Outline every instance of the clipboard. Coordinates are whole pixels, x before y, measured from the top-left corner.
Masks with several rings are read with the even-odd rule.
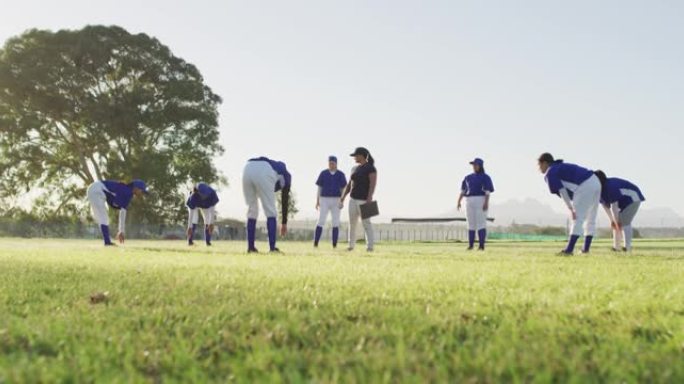
[[[360,206],[361,216],[363,220],[379,215],[379,210],[377,201],[371,201],[373,202],[361,204]]]

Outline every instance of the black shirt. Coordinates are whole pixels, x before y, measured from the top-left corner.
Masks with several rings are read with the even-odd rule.
[[[352,183],[351,198],[359,200],[367,200],[369,194],[370,186],[370,174],[378,173],[374,165],[370,163],[365,164],[357,167],[355,171],[351,176]]]

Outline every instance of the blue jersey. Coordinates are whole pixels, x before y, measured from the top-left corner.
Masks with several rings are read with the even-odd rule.
[[[198,208],[202,208],[206,209],[215,206],[219,201],[216,191],[208,185],[201,182],[196,185],[196,191],[191,192],[186,204],[188,208],[193,209]]]
[[[115,209],[127,209],[133,197],[133,187],[118,181],[108,180],[101,181],[105,186],[105,194],[108,205]]]
[[[275,192],[279,191],[284,188],[291,186],[291,175],[288,171],[284,162],[277,161],[269,159],[265,157],[260,157],[258,158],[251,159],[248,161],[264,161],[269,163],[272,168],[278,175],[278,179],[275,185]]]
[[[610,205],[614,203],[617,203],[620,210],[624,209],[631,204],[638,201],[638,202],[645,201],[643,194],[637,186],[630,182],[619,178],[608,178],[602,189],[601,198],[601,203],[604,205]]]
[[[545,180],[547,183],[551,193],[559,195],[560,190],[564,188],[568,191],[570,196],[572,197],[578,186],[590,178],[594,175],[592,171],[577,165],[569,163],[565,163],[560,160],[551,164],[545,175]]]
[[[347,185],[347,181],[346,177],[344,173],[338,170],[333,173],[329,170],[323,170],[320,174],[315,184],[321,188],[321,197],[341,197],[342,193],[342,189]]]
[[[472,173],[465,177],[462,183],[461,188],[462,193],[466,196],[483,196],[487,193],[494,192],[493,184],[490,176],[484,173]]]

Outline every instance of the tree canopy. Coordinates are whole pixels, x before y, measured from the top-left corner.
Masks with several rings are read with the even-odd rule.
[[[174,220],[181,215],[185,186],[200,180],[215,184],[223,179],[211,160],[224,152],[219,140],[217,109],[222,100],[206,85],[197,67],[172,54],[167,46],[145,34],[131,34],[119,27],[89,26],[79,30],[32,30],[8,40],[0,51],[0,198],[12,198],[31,190],[40,192],[35,204],[38,209],[61,213],[78,210],[88,184],[101,179],[129,180],[135,178],[146,179],[153,193],[145,202],[136,202],[135,216],[145,215],[149,221],[164,222]]]

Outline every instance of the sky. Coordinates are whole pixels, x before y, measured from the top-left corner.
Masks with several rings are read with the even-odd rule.
[[[147,33],[171,48],[174,54],[196,65],[213,91],[223,97],[220,113],[221,142],[227,152],[215,162],[230,183],[220,189],[219,215],[243,219],[246,213],[241,186],[241,172],[247,159],[263,155],[286,162],[293,176],[293,187],[300,211],[297,219],[315,218],[315,181],[331,153],[340,157],[340,169],[348,172],[353,164],[349,155],[356,146],[366,146],[375,157],[378,170],[377,198],[384,217],[437,215],[454,209],[462,178],[471,171],[468,161],[481,156],[496,186],[493,202],[532,197],[561,211],[565,205],[556,197],[549,194],[535,162],[540,152],[551,151],[556,157],[636,182],[646,195],[648,207],[669,207],[684,215],[684,27],[684,1],[583,0],[361,1],[130,1],[0,1],[0,42],[29,29],[77,29],[89,24],[119,25],[132,33]]]

